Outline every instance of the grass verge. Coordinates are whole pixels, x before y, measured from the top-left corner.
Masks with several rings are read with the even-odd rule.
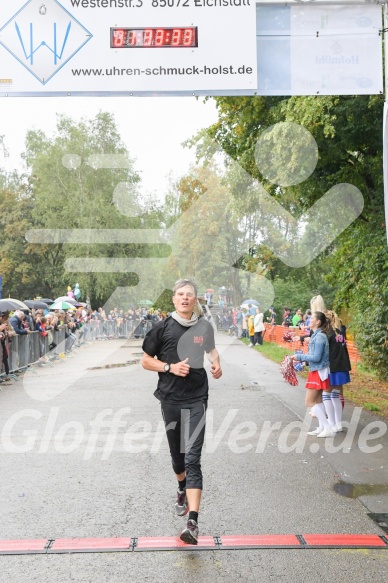
[[[275,362],[280,363],[283,359],[285,355],[289,355],[294,353],[294,351],[285,348],[277,345],[273,343],[263,343],[263,345],[257,345],[252,349],[258,351],[264,356],[270,359]]]

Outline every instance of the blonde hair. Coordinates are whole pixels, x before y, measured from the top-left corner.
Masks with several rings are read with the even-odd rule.
[[[203,308],[202,307],[199,301],[197,300],[196,304],[194,305],[193,312],[199,317],[203,316],[204,314]]]
[[[323,296],[317,295],[312,298],[310,302],[311,311],[314,312],[320,312],[325,313],[326,309],[324,301],[322,297]]]
[[[337,330],[341,330],[342,325],[342,321],[339,317],[336,312],[332,310],[327,310],[326,314],[329,319],[334,330],[339,329]]]

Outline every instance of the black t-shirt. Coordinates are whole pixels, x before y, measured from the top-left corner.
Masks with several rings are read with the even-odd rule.
[[[330,328],[328,333],[329,347],[330,373],[339,372],[348,372],[352,369],[346,344],[346,328],[343,327],[342,330]]]
[[[189,374],[185,377],[176,376],[172,373],[160,372],[157,389],[154,394],[160,401],[168,403],[191,403],[200,400],[208,400],[208,381],[206,372],[203,366],[204,354],[215,348],[213,326],[204,318],[200,318],[196,325],[189,327],[184,327],[170,316],[164,320],[156,323],[154,327],[147,333],[142,346],[145,353],[151,356],[155,356],[163,362],[174,364],[189,358],[188,363],[191,368]]]

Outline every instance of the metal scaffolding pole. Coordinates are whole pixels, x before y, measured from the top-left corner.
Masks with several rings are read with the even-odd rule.
[[[388,97],[387,93],[388,83],[388,45],[386,37],[384,43],[385,89],[385,98],[383,120],[383,163],[384,185],[384,195],[385,217],[385,221],[387,236],[387,243],[388,241]],[[388,30],[388,7],[386,2],[384,9],[384,29]]]

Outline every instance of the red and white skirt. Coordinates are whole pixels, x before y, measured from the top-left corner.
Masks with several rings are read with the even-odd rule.
[[[320,376],[318,371],[310,371],[307,378],[306,385],[306,389],[324,390],[328,390],[330,387],[330,381],[328,377],[326,380],[321,380]]]

